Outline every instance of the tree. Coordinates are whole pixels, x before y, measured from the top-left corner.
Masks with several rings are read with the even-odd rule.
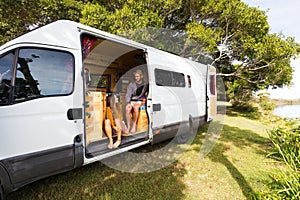
[[[290,60],[300,53],[299,44],[291,37],[286,38],[280,34],[269,34],[269,27],[265,12],[248,6],[237,0],[225,1],[211,0],[194,2],[193,13],[191,22],[187,24],[187,31],[191,38],[202,44],[207,53],[213,57],[213,63],[218,67],[219,75],[223,77],[229,98],[233,100],[240,105],[248,101],[253,91],[267,88],[270,86],[275,88],[290,84],[292,79],[292,68],[290,64]]]
[[[37,18],[39,10],[38,7],[38,2],[34,1],[32,2],[17,0],[16,1],[2,0],[0,3],[0,39],[1,43],[2,43],[6,42],[15,37],[27,31],[28,30],[30,25],[34,23],[35,22],[31,19]],[[33,12],[28,12],[28,10],[32,11]]]
[[[81,1],[71,0],[63,0],[59,1],[55,0],[41,0],[31,1],[17,0],[13,1],[7,0],[1,0],[0,3],[0,40],[0,45],[12,39],[13,38],[25,33],[32,29],[52,22],[59,19],[69,19],[75,21],[79,21],[83,4]]]

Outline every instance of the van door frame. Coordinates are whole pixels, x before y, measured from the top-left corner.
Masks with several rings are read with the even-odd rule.
[[[151,120],[151,111],[152,101],[150,95],[151,97],[151,87],[148,80],[149,87],[147,99],[147,109],[146,107],[148,118],[148,135],[142,141],[128,145],[126,145],[126,146],[101,153],[93,153],[93,152],[89,155],[88,151],[88,147],[86,139],[86,118],[85,120],[86,110],[85,106],[86,104],[85,95],[87,87],[85,82],[86,78],[84,74],[85,73],[85,69],[83,56],[81,53],[82,57],[82,67],[81,72],[82,70],[83,89],[82,94],[83,92],[83,106],[84,126],[83,124],[84,130],[84,143],[84,164],[86,164],[101,160],[102,159],[133,149],[146,144],[150,143],[150,142],[152,138],[152,133],[150,128]],[[88,31],[84,30],[82,30],[81,35],[81,41],[80,41],[82,44],[82,38],[84,34],[89,35],[98,38],[104,39],[111,42],[130,47],[134,49],[142,51],[144,53],[146,62],[148,75],[148,79],[150,78],[149,76],[150,70],[148,66],[149,63],[147,51],[147,48],[143,46],[138,46],[134,44],[129,43],[126,41],[119,40],[95,33],[92,33]]]

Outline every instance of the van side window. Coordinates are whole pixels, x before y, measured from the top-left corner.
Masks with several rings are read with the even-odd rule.
[[[9,103],[9,100],[11,92],[11,83],[13,70],[14,60],[15,55],[14,52],[11,52],[1,57],[0,58],[0,105],[4,105]]]
[[[172,86],[172,76],[170,71],[163,70],[159,69],[155,69],[155,79],[156,85],[161,86]]]
[[[155,69],[155,79],[156,85],[161,86],[181,87],[185,87],[185,80],[184,75],[185,74],[181,73],[170,71],[158,69]]]
[[[40,97],[58,95],[66,95],[72,93],[73,89],[74,77],[74,61],[73,56],[69,53],[61,51],[49,50],[45,49],[33,48],[26,48],[24,49],[20,49],[19,54],[15,82],[14,101],[17,102]]]
[[[178,87],[185,87],[185,81],[184,74],[182,73],[172,72],[173,78],[173,86]]]

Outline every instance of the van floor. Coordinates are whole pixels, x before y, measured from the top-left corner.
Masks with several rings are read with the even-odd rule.
[[[122,136],[122,138],[121,143],[119,147],[115,149],[110,149],[106,146],[108,146],[108,139],[104,139],[90,143],[87,147],[86,150],[86,157],[90,158],[93,157],[103,154],[111,152],[117,149],[123,148],[146,140],[148,139],[148,132],[139,132],[141,133],[137,133],[130,135],[126,136]],[[114,143],[117,139],[117,136],[113,136]]]

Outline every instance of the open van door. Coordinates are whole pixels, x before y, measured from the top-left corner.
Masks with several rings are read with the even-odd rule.
[[[216,117],[217,111],[217,99],[216,80],[216,68],[210,65],[208,65],[207,74],[207,121],[210,121]]]

